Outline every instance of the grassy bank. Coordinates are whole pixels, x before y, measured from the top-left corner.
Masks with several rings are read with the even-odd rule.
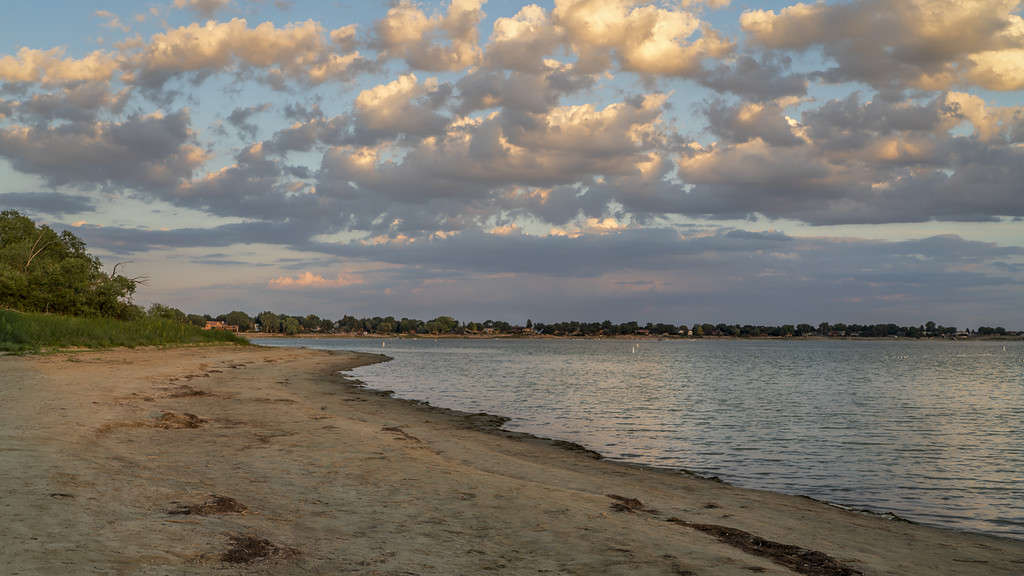
[[[78,347],[96,348],[174,345],[183,344],[224,343],[247,344],[246,340],[232,333],[218,330],[205,331],[197,327],[159,318],[142,318],[137,320],[125,321],[106,318],[86,318],[0,310],[0,351],[20,352],[59,348]]]

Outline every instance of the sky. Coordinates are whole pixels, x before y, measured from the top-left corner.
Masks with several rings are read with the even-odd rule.
[[[149,277],[135,299],[144,306],[155,301],[197,313],[273,310],[277,313],[470,319],[750,323],[886,322],[1024,328],[1024,4],[1021,0],[851,0],[846,2],[559,0],[534,4],[509,1],[382,2],[278,0],[52,1],[9,0],[0,27],[0,205],[80,236],[108,267],[124,261],[129,274]]]

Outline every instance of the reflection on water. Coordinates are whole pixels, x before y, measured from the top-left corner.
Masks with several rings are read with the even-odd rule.
[[[382,351],[380,340],[305,339],[301,340],[262,340],[265,344],[383,352],[396,360],[355,370],[355,375],[372,387],[395,390],[398,396],[429,401],[433,405],[472,411],[484,411],[513,417],[506,427],[577,442],[612,458],[715,475],[738,485],[802,494],[844,505],[893,513],[926,523],[1024,538],[1024,343],[978,342],[846,341],[642,341],[634,355],[634,341],[549,340],[390,340]]]

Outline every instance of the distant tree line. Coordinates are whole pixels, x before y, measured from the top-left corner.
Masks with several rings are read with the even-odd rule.
[[[697,323],[691,326],[665,323],[611,322],[583,322],[535,323],[528,319],[524,326],[496,320],[461,322],[450,316],[442,316],[426,321],[403,317],[397,320],[394,316],[357,318],[348,314],[336,321],[314,315],[294,316],[266,311],[253,315],[238,310],[217,316],[190,314],[155,303],[147,313],[201,326],[213,319],[237,326],[240,331],[288,335],[305,334],[396,335],[543,335],[577,337],[649,336],[672,337],[730,337],[747,338],[770,337],[901,337],[905,338],[948,337],[959,335],[1024,335],[1001,328],[980,327],[976,330],[959,332],[957,328],[939,325],[930,321],[919,326],[902,326],[895,324],[870,324],[821,323],[815,326],[809,324],[755,325]]]

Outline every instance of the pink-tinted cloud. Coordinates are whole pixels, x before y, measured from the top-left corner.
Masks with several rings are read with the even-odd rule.
[[[268,283],[268,287],[275,289],[295,289],[340,287],[363,284],[364,280],[360,274],[340,273],[334,278],[326,278],[322,275],[312,273],[307,271],[295,277],[287,276],[282,276],[271,279]]]

